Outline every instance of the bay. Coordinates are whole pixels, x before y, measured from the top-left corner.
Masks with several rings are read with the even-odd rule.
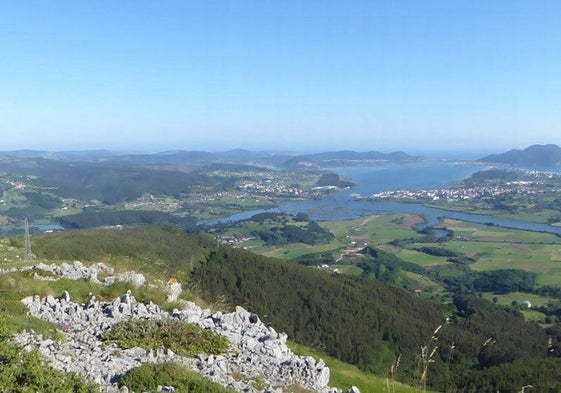
[[[266,212],[282,212],[290,214],[305,212],[314,220],[346,220],[375,214],[410,213],[423,216],[426,221],[423,227],[437,225],[443,217],[478,223],[494,225],[502,227],[535,231],[552,233],[561,235],[561,227],[491,216],[452,211],[425,206],[419,203],[388,201],[376,201],[356,200],[351,196],[356,193],[365,195],[392,190],[422,190],[439,189],[452,187],[461,180],[487,167],[478,163],[445,161],[426,161],[428,162],[405,164],[392,164],[363,167],[358,166],[337,168],[336,172],[352,180],[357,185],[351,189],[340,191],[320,200],[291,201],[283,203],[277,208],[248,211],[225,218],[204,222],[209,225],[226,222],[233,222],[249,218],[256,214]]]

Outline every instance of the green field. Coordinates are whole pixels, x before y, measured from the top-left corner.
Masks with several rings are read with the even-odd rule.
[[[333,252],[343,246],[343,244],[336,240],[329,243],[318,245],[308,245],[300,243],[297,243],[273,247],[264,247],[261,252],[257,251],[260,249],[251,249],[252,251],[260,253],[267,256],[290,260],[309,254],[325,252]]]
[[[335,239],[327,243],[314,245],[299,243],[284,244],[271,246],[251,235],[252,231],[279,226],[279,222],[271,221],[266,221],[262,224],[251,221],[240,222],[222,230],[221,235],[248,239],[241,242],[238,246],[260,254],[287,260],[291,260],[305,255],[328,252],[334,253],[337,260],[345,255],[354,253],[366,244],[381,245],[396,239],[405,239],[420,235],[409,227],[424,220],[420,217],[415,215],[375,215],[352,220],[330,221],[323,221],[318,223],[335,235]],[[289,220],[290,225],[300,225],[293,221]]]
[[[429,255],[412,249],[398,248],[400,249],[394,247],[390,248],[382,248],[392,252],[393,252],[402,259],[406,261],[415,263],[422,266],[427,267],[442,265],[449,263],[446,257],[440,257]],[[420,246],[418,243],[413,245]]]
[[[516,304],[520,305],[521,310],[526,320],[540,323],[544,323],[546,315],[543,313],[534,309],[534,307],[538,307],[546,305],[551,301],[555,301],[555,299],[530,293],[514,292],[506,294],[498,294],[486,293],[482,296],[489,301],[495,302],[500,305],[509,306]],[[525,301],[530,301],[531,305],[531,308],[527,308],[521,304]]]
[[[436,282],[425,276],[411,272],[405,272],[406,277],[409,279],[412,284],[415,284],[414,287],[423,291],[423,296],[432,296],[433,294],[444,295],[446,292],[445,288],[440,284]]]
[[[321,225],[330,230],[337,238],[347,240],[347,242],[367,243],[375,245],[382,244],[398,239],[406,239],[412,237],[418,236],[418,232],[411,228],[415,224],[423,222],[423,220],[420,216],[409,214],[391,214],[389,215],[379,215],[369,216],[351,220],[331,221],[322,222]]]
[[[325,221],[319,224],[335,234],[335,239],[325,244],[311,245],[296,243],[271,246],[258,239],[253,238],[248,234],[257,229],[279,225],[276,221],[260,224],[250,221],[244,222],[225,230],[228,235],[250,238],[238,245],[257,253],[287,260],[291,260],[307,255],[323,253],[332,253],[335,261],[344,261],[335,265],[342,273],[355,275],[360,274],[360,269],[350,266],[348,257],[352,256],[367,244],[392,253],[407,262],[414,263],[428,269],[449,264],[448,257],[430,255],[417,250],[424,246],[442,247],[455,253],[477,260],[469,265],[474,271],[486,271],[502,269],[521,269],[538,274],[537,285],[561,285],[561,238],[552,234],[504,228],[449,219],[444,219],[439,226],[453,231],[454,236],[453,240],[441,243],[409,243],[401,248],[388,244],[394,240],[403,240],[422,237],[412,226],[424,220],[419,216],[407,214],[390,214],[369,216],[351,220]]]
[[[534,294],[529,293],[517,292],[512,292],[508,294],[492,294],[490,293],[482,295],[488,300],[493,301],[493,298],[497,297],[497,303],[504,305],[511,305],[514,300],[519,304],[522,304],[523,301],[528,300],[531,302],[532,307],[537,307],[545,305],[552,300],[551,298]]]
[[[454,240],[444,243],[443,247],[478,260],[469,266],[476,271],[484,271],[502,269],[521,269],[538,274],[538,285],[561,285],[561,239],[553,234],[486,226],[488,225],[471,223],[448,219],[444,219],[442,226],[454,231]]]
[[[361,275],[363,271],[359,267],[352,265],[347,265],[333,264],[329,267],[333,269],[338,269],[339,272],[343,274],[354,275]]]

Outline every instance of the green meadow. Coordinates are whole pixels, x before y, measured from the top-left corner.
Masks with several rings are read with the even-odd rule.
[[[495,294],[489,293],[483,294],[484,298],[490,301],[496,301],[493,299],[496,299],[497,304],[506,305],[510,305],[514,302],[521,304],[526,300],[530,301],[532,307],[537,307],[547,305],[551,298],[530,293],[520,292],[513,292],[506,294]]]
[[[485,271],[503,269],[521,269],[538,274],[538,285],[561,285],[561,238],[552,234],[487,226],[488,225],[471,223],[448,219],[444,219],[442,226],[454,231],[454,240],[443,243],[443,247],[455,252],[461,253],[478,261],[469,266],[475,271]]]
[[[319,222],[321,226],[334,234],[335,238],[325,243],[312,245],[300,243],[270,245],[250,235],[255,230],[277,226],[279,222],[270,222],[258,223],[250,221],[237,224],[224,230],[224,234],[248,238],[239,245],[259,254],[291,260],[308,255],[330,253],[335,261],[333,267],[346,274],[357,275],[361,273],[361,269],[353,265],[353,259],[348,258],[366,245],[374,246],[394,254],[404,261],[417,264],[428,269],[449,265],[448,257],[429,255],[418,250],[424,246],[440,247],[476,260],[468,266],[475,271],[486,271],[502,269],[522,269],[537,274],[537,285],[561,285],[561,238],[552,234],[505,228],[450,219],[444,219],[439,226],[453,231],[454,237],[450,241],[430,243],[409,242],[405,245],[395,246],[393,241],[416,239],[424,237],[411,227],[423,221],[422,217],[410,214],[390,214],[388,215],[375,215],[348,220]],[[299,225],[290,220],[290,225]]]
[[[397,248],[393,247],[391,248],[387,248],[387,250],[394,253],[402,259],[409,262],[415,263],[424,267],[430,267],[448,264],[447,258],[437,256],[429,255],[413,249],[401,248]],[[420,247],[419,243],[414,243],[414,246]]]
[[[330,230],[339,239],[345,239],[349,242],[354,241],[358,243],[368,243],[374,245],[384,244],[391,241],[410,238],[418,235],[412,227],[416,224],[424,222],[423,218],[417,215],[409,214],[391,214],[387,215],[374,215],[351,220],[331,221],[322,222],[321,225]]]
[[[236,236],[240,238],[247,238],[239,246],[260,254],[287,260],[295,259],[304,255],[331,252],[339,256],[353,252],[367,244],[372,245],[382,245],[397,239],[406,239],[420,235],[410,227],[424,220],[416,215],[399,215],[378,215],[349,220],[333,221],[323,221],[318,224],[334,234],[335,238],[327,243],[313,245],[298,243],[268,245],[263,241],[250,234],[257,230],[269,229],[279,226],[279,222],[268,220],[262,223],[258,223],[251,221],[240,222],[222,230],[221,235]],[[289,225],[301,225],[293,220],[288,218]]]

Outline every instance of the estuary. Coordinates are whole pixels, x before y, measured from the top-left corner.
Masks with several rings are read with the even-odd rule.
[[[510,228],[552,233],[561,235],[561,228],[545,224],[455,211],[429,207],[419,203],[391,201],[378,201],[354,200],[353,194],[368,194],[392,190],[409,190],[414,191],[452,187],[459,181],[478,171],[489,168],[479,163],[443,161],[439,160],[408,164],[390,164],[373,167],[349,167],[337,168],[336,172],[350,179],[357,185],[353,188],[340,191],[324,199],[286,202],[281,204],[278,208],[248,211],[228,217],[206,222],[206,224],[237,221],[249,218],[256,214],[266,212],[284,212],[290,214],[305,212],[314,220],[345,220],[374,214],[407,213],[422,215],[426,221],[425,226],[430,227],[438,224],[441,218],[449,218]]]

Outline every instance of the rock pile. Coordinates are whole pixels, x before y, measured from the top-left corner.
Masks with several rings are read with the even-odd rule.
[[[102,263],[99,263],[88,266],[79,261],[75,261],[71,264],[67,263],[63,263],[59,265],[40,263],[34,266],[24,268],[21,270],[34,270],[38,272],[34,276],[39,279],[51,279],[65,278],[77,280],[80,279],[86,279],[98,284],[111,285],[118,281],[130,282],[137,286],[141,286],[146,283],[146,279],[144,275],[133,271],[129,271],[124,273],[115,273],[113,268]],[[99,275],[105,275],[103,281],[99,280]],[[49,276],[42,275],[43,271],[49,273]]]
[[[238,307],[234,313],[212,313],[207,309],[203,310],[193,303],[187,302],[184,309],[168,313],[155,304],[138,303],[129,292],[111,302],[100,302],[93,297],[83,305],[72,301],[67,291],[60,298],[49,296],[42,298],[37,296],[27,297],[23,301],[32,315],[55,323],[68,336],[62,341],[57,341],[27,332],[18,335],[15,340],[28,348],[38,348],[54,367],[64,372],[76,372],[101,385],[106,392],[118,392],[126,388],[119,386],[120,379],[127,371],[144,363],[174,361],[182,362],[222,385],[246,392],[282,392],[281,386],[299,385],[315,392],[326,393],[342,393],[339,389],[328,387],[329,370],[321,360],[317,362],[313,358],[294,355],[286,344],[287,336],[268,327],[259,320],[258,316]],[[114,344],[106,345],[100,341],[103,333],[120,321],[132,318],[158,320],[166,318],[178,318],[214,331],[227,337],[231,343],[227,353],[220,355],[201,354],[195,359],[182,358],[170,350],[147,351],[141,348],[122,350]],[[264,386],[258,390],[257,385]]]
[[[139,348],[123,350],[112,344],[107,346],[100,340],[104,332],[123,319],[136,318],[162,319],[169,316],[155,304],[146,305],[136,302],[130,294],[123,295],[112,302],[98,302],[93,296],[86,304],[79,304],[71,301],[69,295],[66,291],[60,298],[49,296],[42,298],[36,296],[24,298],[23,302],[28,308],[31,315],[53,322],[66,334],[65,340],[56,341],[26,332],[17,335],[15,340],[29,348],[37,348],[58,369],[64,372],[75,372],[103,386],[106,392],[119,392],[118,380],[125,372],[146,362],[176,361],[181,359],[170,351],[159,351],[155,353]]]
[[[199,356],[197,366],[202,374],[211,378],[215,375],[229,376],[226,385],[234,387],[239,390],[244,390],[244,385],[232,379],[232,375],[244,375],[247,380],[263,380],[270,386],[283,386],[297,384],[317,392],[336,392],[340,390],[328,388],[329,376],[329,370],[322,361],[316,362],[314,358],[297,356],[293,354],[286,344],[287,335],[283,333],[278,333],[261,322],[256,314],[252,314],[240,307],[236,307],[236,311],[232,313],[224,313],[220,312],[210,315],[208,310],[204,310],[192,303],[188,303],[183,311],[174,310],[172,314],[175,318],[183,319],[209,329],[227,337],[230,341],[232,350],[223,355],[215,356]]]

